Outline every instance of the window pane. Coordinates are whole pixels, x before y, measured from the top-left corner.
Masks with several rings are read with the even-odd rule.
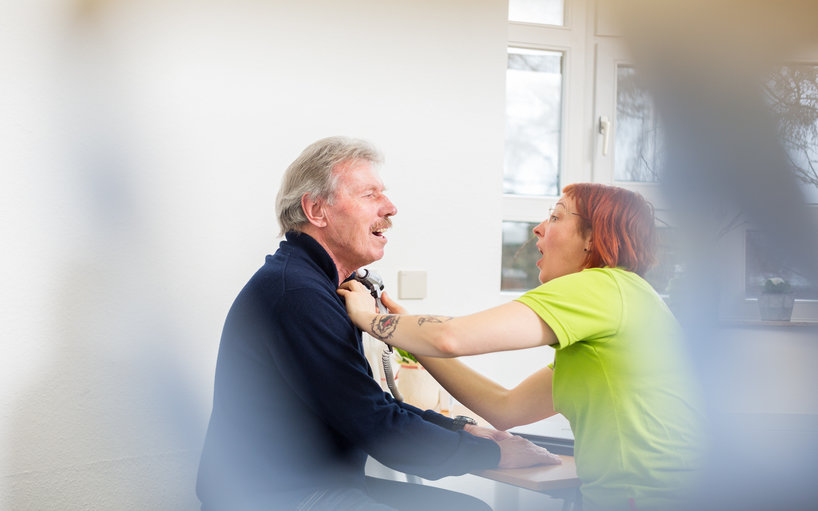
[[[557,25],[564,25],[564,4],[563,0],[509,0],[509,20],[514,21],[540,24]]]
[[[617,66],[617,102],[615,132],[615,150],[614,177],[616,181],[637,182],[654,182],[658,180],[658,170],[661,164],[662,142],[661,132],[656,117],[652,100],[640,83],[634,68],[626,66]]]
[[[746,257],[745,294],[746,298],[755,298],[760,295],[763,282],[768,278],[777,277],[785,279],[790,283],[796,299],[805,299],[814,300],[818,299],[818,286],[810,282],[802,275],[793,270],[784,257],[765,246],[765,238],[760,231],[746,231]]]
[[[645,278],[659,294],[666,295],[671,295],[676,280],[681,277],[682,263],[680,256],[673,238],[673,230],[666,227],[656,229],[657,240],[656,249],[656,255],[657,261],[656,265],[645,274]]]
[[[525,291],[535,288],[540,284],[538,279],[539,273],[536,263],[541,257],[536,247],[536,239],[532,231],[538,223],[503,221],[501,285],[501,291]]]
[[[792,65],[782,67],[778,72],[773,74],[768,82],[766,92],[773,109],[778,115],[780,136],[791,160],[795,172],[809,202],[818,204],[818,65]]]
[[[501,291],[526,291],[539,286],[539,270],[535,263],[542,257],[536,247],[536,238],[531,231],[538,223],[503,221],[502,271]],[[659,294],[668,295],[672,291],[673,281],[681,272],[681,260],[673,238],[673,231],[669,228],[657,228],[657,265],[645,274],[645,278]]]
[[[562,52],[556,52],[509,48],[506,90],[506,123],[504,193],[523,195],[559,195],[560,148],[562,99]]]
[[[536,238],[531,231],[538,223],[503,221],[502,271],[501,291],[526,291],[539,286],[539,270],[535,263],[542,257],[536,247]],[[678,277],[682,269],[680,256],[675,244],[672,229],[663,227],[656,230],[657,236],[656,266],[646,273],[645,278],[659,294],[668,295],[672,292],[674,278]]]

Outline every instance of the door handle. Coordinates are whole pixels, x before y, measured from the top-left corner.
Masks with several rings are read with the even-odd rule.
[[[600,116],[599,121],[598,130],[602,137],[602,155],[607,157],[609,148],[610,129],[611,125],[610,121],[607,116]]]

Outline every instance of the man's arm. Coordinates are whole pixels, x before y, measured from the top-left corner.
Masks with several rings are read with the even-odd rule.
[[[395,403],[368,374],[366,359],[358,347],[355,329],[335,295],[304,291],[287,293],[287,321],[281,321],[281,337],[296,342],[276,343],[274,357],[294,392],[320,419],[347,440],[391,468],[433,479],[497,466],[502,456],[497,443],[462,432],[449,430],[445,421],[440,426],[424,417],[435,412],[415,410]]]
[[[462,430],[475,437],[495,441],[500,449],[500,458],[496,468],[520,468],[544,464],[561,464],[562,460],[557,456],[551,453],[545,448],[538,446],[519,436],[511,434],[505,431],[466,423]],[[406,403],[396,402],[401,406],[420,415],[425,419],[448,429],[453,427],[454,420],[430,410],[422,411]]]

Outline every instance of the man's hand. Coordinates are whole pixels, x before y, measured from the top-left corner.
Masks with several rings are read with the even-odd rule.
[[[494,429],[470,424],[466,424],[463,429],[467,432],[475,436],[487,439],[493,440],[498,443],[501,441],[512,437],[513,435],[507,432]]]
[[[561,459],[547,450],[532,443],[526,439],[512,434],[509,438],[497,442],[501,450],[501,457],[497,468],[520,468],[538,465],[545,465],[562,464]]]

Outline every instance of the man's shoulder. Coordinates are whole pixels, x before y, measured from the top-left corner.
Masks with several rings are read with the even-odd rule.
[[[325,323],[338,324],[347,317],[343,304],[335,289],[324,277],[323,282],[319,274],[299,266],[288,271],[286,266],[281,266],[268,260],[248,281],[235,299],[228,315],[228,324],[239,325],[251,321],[260,328],[279,328],[283,325],[302,327],[318,318]]]
[[[254,294],[267,296],[267,300],[276,299],[283,299],[283,302],[290,302],[294,300],[310,300],[323,301],[329,298],[334,301],[336,294],[336,288],[326,275],[316,268],[307,260],[302,260],[298,258],[281,258],[275,256],[268,256],[263,266],[257,270],[247,283],[245,291],[250,291]]]

